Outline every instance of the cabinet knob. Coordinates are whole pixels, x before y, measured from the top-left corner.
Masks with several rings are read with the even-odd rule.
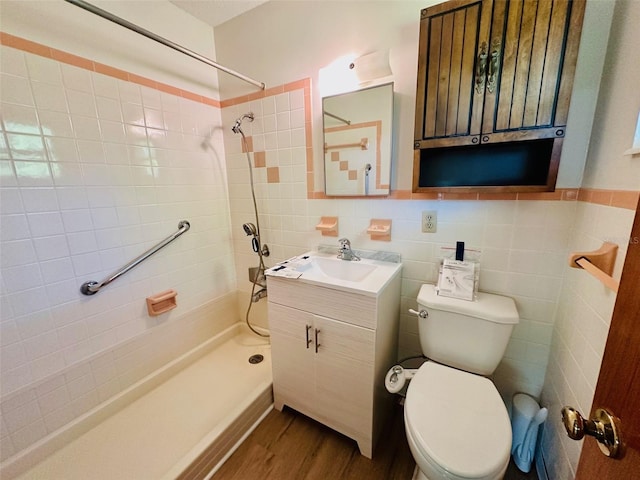
[[[484,143],[488,143],[490,141],[490,137],[486,135],[482,137],[482,142]]]
[[[555,132],[556,136],[564,136],[564,132],[565,133],[563,129],[559,129]]]
[[[471,140],[471,141],[473,144],[477,144],[479,142],[479,138],[477,137],[473,137]]]

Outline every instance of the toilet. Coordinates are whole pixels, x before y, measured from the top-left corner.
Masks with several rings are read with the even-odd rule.
[[[512,437],[509,415],[502,399],[494,385],[486,376],[492,374],[503,356],[513,328],[520,320],[513,300],[507,297],[479,292],[475,301],[470,301],[438,296],[434,285],[423,285],[418,296],[419,335],[423,353],[428,359],[418,370],[411,370],[394,367],[387,376],[387,384],[397,387],[407,379],[411,379],[406,395],[404,415],[407,440],[418,468],[417,478],[421,480],[462,479],[487,480],[502,479],[509,463]]]

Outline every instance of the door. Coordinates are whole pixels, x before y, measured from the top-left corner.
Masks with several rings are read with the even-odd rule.
[[[638,477],[640,470],[640,203],[639,201],[615,306],[600,373],[597,384],[592,408],[591,417],[596,408],[605,408],[618,417],[621,422],[622,439],[625,446],[622,459],[610,459],[601,453],[594,438],[585,438],[576,476],[578,480],[604,479],[609,480],[626,480]]]
[[[269,302],[268,307],[269,326],[271,334],[272,366],[275,408],[281,411],[284,403],[304,413],[308,414],[314,410],[315,398],[314,348],[313,339],[313,315],[306,312]]]
[[[421,11],[417,96],[416,101],[415,148],[477,144],[481,128],[485,79],[491,18],[492,0],[453,0]]]
[[[564,137],[566,118],[565,89],[573,85],[573,66],[575,62],[584,11],[584,1],[556,0],[550,1],[526,0],[500,1],[495,2],[488,60],[482,143],[504,141]],[[561,81],[565,84],[561,90]]]
[[[374,385],[375,331],[320,316],[314,316],[314,325],[318,332],[318,352],[315,358],[316,364],[317,413],[327,425],[352,437],[371,435],[373,412]]]

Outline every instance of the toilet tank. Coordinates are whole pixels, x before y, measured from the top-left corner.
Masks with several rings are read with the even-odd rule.
[[[431,360],[466,371],[482,375],[491,375],[504,355],[513,328],[519,321],[519,316],[513,299],[503,296],[479,292],[475,301],[469,301],[442,296],[438,296],[434,285],[425,284],[421,287],[418,297],[419,308],[428,312],[428,318],[419,318],[419,335],[423,354]]]

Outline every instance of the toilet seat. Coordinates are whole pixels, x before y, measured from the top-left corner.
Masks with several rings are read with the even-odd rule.
[[[473,479],[484,479],[499,478],[506,468],[510,457],[511,439],[511,427],[506,407],[492,382],[487,378],[428,361],[421,366],[409,385],[405,403],[405,425],[410,442],[430,468],[440,470],[450,478]]]

